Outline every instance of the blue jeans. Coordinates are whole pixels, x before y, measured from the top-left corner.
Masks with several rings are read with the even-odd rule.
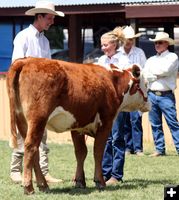
[[[162,113],[166,121],[172,135],[173,141],[175,145],[176,150],[179,155],[179,123],[176,116],[177,116],[176,109],[176,104],[175,97],[173,93],[168,93],[162,96],[158,96],[151,92],[149,92],[148,95],[150,102],[151,100],[152,107],[150,112],[149,113],[149,119],[151,124],[153,137],[155,146],[157,152],[161,154],[165,154],[165,144],[163,128],[162,123]]]
[[[125,112],[120,112],[117,117],[113,125],[111,133],[106,143],[103,159],[102,163],[103,175],[107,180],[112,177],[116,178],[118,180],[122,180],[123,174],[124,165],[125,157],[125,150],[124,131],[124,125],[126,114]]]
[[[125,137],[126,151],[128,151],[132,153],[142,152],[143,150],[143,133],[142,122],[142,118],[141,114],[137,111],[132,112],[128,113],[127,114],[126,121],[124,127],[125,125],[125,134],[124,132]]]

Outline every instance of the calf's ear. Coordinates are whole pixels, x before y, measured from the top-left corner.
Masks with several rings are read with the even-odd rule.
[[[112,74],[114,83],[116,83],[117,84],[121,76],[121,73],[123,73],[123,71],[117,68],[112,68]]]
[[[111,69],[114,70],[119,70],[119,68],[113,64],[110,64]]]
[[[138,78],[140,75],[140,71],[141,73],[140,67],[138,65],[134,64],[132,67],[132,73],[135,78]]]

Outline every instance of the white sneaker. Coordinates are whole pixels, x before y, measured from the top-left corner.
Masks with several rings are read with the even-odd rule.
[[[136,152],[136,155],[140,157],[140,156],[144,156],[144,153],[139,151],[140,152]]]
[[[53,177],[48,173],[45,175],[45,178],[48,184],[49,183],[61,183],[64,181],[61,179],[57,179]]]
[[[20,172],[11,172],[10,176],[11,180],[15,183],[22,183],[22,176]]]

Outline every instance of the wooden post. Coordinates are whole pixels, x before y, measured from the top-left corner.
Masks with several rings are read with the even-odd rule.
[[[174,24],[170,23],[168,25],[167,23],[164,27],[164,32],[167,32],[168,33],[170,37],[174,39]],[[173,52],[174,52],[174,46],[172,45],[173,46],[169,46],[169,50]]]
[[[81,25],[80,15],[70,15],[69,20],[69,31],[68,29],[69,35],[69,39],[68,43],[69,47],[69,57],[70,61],[75,62],[80,62],[80,64],[83,60],[82,43]]]

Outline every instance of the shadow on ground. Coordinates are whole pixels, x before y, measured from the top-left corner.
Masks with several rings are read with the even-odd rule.
[[[100,191],[98,192],[109,191],[114,191],[120,189],[127,190],[131,190],[135,189],[140,188],[144,189],[151,185],[159,185],[159,184],[163,185],[167,185],[169,183],[174,184],[176,183],[172,183],[172,180],[155,180],[137,179],[130,179],[132,180],[128,180],[115,186],[109,186],[107,187],[103,190],[99,190]],[[82,189],[76,188],[72,186],[71,187],[59,188],[54,188],[50,189],[49,193],[57,194],[61,194],[63,193],[71,195],[81,195],[93,193],[93,192],[98,191],[95,187],[86,187],[86,189]]]

